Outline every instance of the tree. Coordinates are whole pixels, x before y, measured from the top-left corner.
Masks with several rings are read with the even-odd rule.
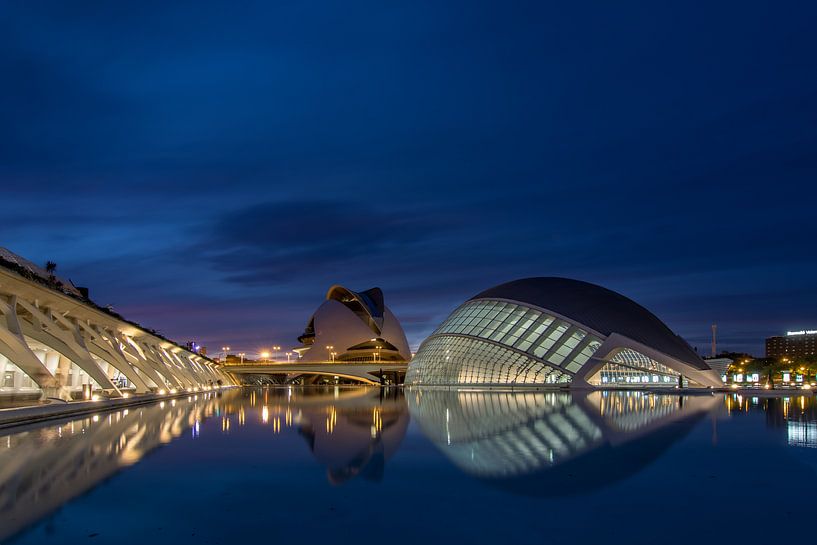
[[[55,273],[57,266],[55,262],[48,260],[45,266],[45,271],[49,274],[48,281],[54,286],[61,287],[57,285],[62,283],[57,282],[57,279],[54,273]]]

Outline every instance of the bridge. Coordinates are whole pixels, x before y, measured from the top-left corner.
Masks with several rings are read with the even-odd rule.
[[[231,365],[223,367],[224,372],[232,375],[238,381],[254,376],[273,375],[286,375],[286,382],[291,382],[299,377],[308,376],[318,377],[322,376],[337,377],[356,381],[367,384],[381,384],[381,376],[393,383],[397,382],[402,383],[407,367],[407,363],[398,364],[373,362],[369,363],[335,363],[331,362],[317,363],[279,363],[254,363]]]
[[[205,389],[218,384],[235,384],[214,362],[93,304],[78,289],[43,275],[43,270],[4,250],[0,260],[0,368],[0,392],[4,395],[35,395],[40,392],[45,396],[71,400],[89,384],[96,387],[107,397],[121,397],[131,392],[138,393]]]

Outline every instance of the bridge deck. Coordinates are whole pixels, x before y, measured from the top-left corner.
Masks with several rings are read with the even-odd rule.
[[[221,368],[225,371],[234,375],[253,375],[276,374],[301,375],[305,374],[314,375],[330,375],[358,380],[372,384],[379,384],[381,373],[391,373],[396,372],[405,373],[408,364],[353,363],[328,363],[262,363],[231,365]]]

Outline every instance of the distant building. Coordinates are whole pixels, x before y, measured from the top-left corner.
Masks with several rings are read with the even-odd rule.
[[[802,330],[798,331],[790,331],[784,336],[775,336],[767,338],[765,344],[767,358],[780,358],[784,357],[793,358],[817,355],[817,330]]]
[[[188,341],[185,345],[186,349],[192,352],[197,353],[201,355],[206,355],[207,351],[206,347],[200,345],[194,341]]]

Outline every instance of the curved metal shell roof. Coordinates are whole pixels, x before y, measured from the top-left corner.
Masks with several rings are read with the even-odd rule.
[[[591,283],[559,277],[535,277],[517,280],[502,284],[481,292],[470,299],[507,299],[551,310],[606,336],[617,333],[686,363],[698,369],[709,370],[708,366],[682,338],[676,335],[658,318],[645,308],[621,294]]]

